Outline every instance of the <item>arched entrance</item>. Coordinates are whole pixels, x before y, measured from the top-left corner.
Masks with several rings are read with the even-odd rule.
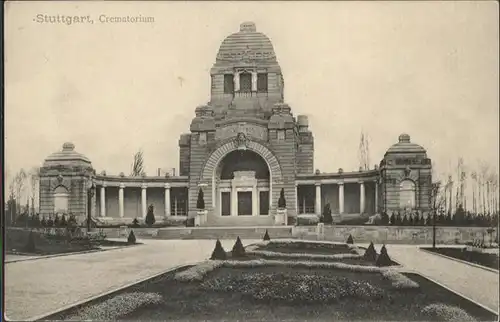
[[[207,183],[206,200],[212,206],[210,213],[219,218],[259,216],[264,216],[272,213],[276,206],[279,190],[272,189],[282,182],[282,172],[278,160],[270,150],[262,144],[246,139],[243,144],[241,139],[236,138],[218,147],[210,156],[203,168],[200,182]],[[250,210],[250,197],[251,195],[251,214]],[[240,205],[238,212],[238,201]]]
[[[235,150],[228,153],[219,163],[215,171],[216,195],[215,211],[218,216],[256,216],[269,215],[270,202],[269,193],[269,184],[270,174],[269,169],[264,159],[258,153],[248,150]]]

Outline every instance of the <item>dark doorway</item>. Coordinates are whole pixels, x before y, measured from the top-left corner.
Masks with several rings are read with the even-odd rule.
[[[269,213],[269,191],[260,191],[259,194],[259,203],[260,201],[259,210],[259,214],[262,215],[268,215]]]
[[[221,192],[221,215],[224,216],[230,216],[231,214],[231,197],[230,192]]]
[[[245,192],[239,191],[241,192],[237,192],[238,200],[238,216],[251,216],[252,214],[252,192]]]

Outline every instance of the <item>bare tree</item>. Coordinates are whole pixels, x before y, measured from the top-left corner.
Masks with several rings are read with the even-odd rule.
[[[437,181],[437,182],[432,183],[431,194],[431,204],[432,210],[436,212],[440,209],[444,209],[446,201],[446,196],[444,192],[446,191],[446,186],[442,187],[441,181]]]
[[[478,179],[477,173],[474,170],[471,174],[471,177],[473,181],[472,189],[472,193],[473,211],[474,214],[477,214],[477,201],[476,199]]]
[[[40,168],[38,167],[34,167],[30,170],[29,175],[30,180],[31,204],[31,213],[34,214],[35,212],[35,201],[36,195],[39,190],[40,172]]]
[[[488,193],[486,188],[489,183],[487,183],[489,179],[488,177],[489,171],[489,166],[486,162],[481,162],[480,167],[480,174],[482,186],[481,185],[482,193],[482,210],[484,215],[487,211],[487,193]]]
[[[359,159],[360,167],[363,170],[369,170],[370,168],[370,163],[369,146],[368,137],[362,130],[360,141],[358,155]]]
[[[143,154],[142,150],[139,150],[138,152],[134,154],[134,160],[132,165],[131,176],[141,176],[144,172],[144,163]]]
[[[20,212],[21,200],[21,196],[24,191],[27,175],[24,169],[21,169],[16,175],[14,179],[15,194],[16,202],[18,206],[19,207],[15,207],[18,209],[18,215]]]

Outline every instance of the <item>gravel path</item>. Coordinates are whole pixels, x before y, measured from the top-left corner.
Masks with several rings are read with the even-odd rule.
[[[407,268],[415,271],[425,276],[429,277],[455,291],[485,306],[498,313],[499,309],[499,274],[452,260],[443,257],[419,250],[418,247],[401,245],[386,245],[389,256]],[[380,249],[376,246],[376,250]]]
[[[163,272],[169,268],[206,259],[210,256],[215,244],[214,240],[144,240],[142,245],[88,254],[72,255],[5,264],[5,304],[6,316],[10,320],[24,320],[50,313],[65,306],[81,301],[139,280]],[[235,240],[222,240],[223,247],[229,251],[233,245]],[[257,240],[242,240],[246,245]]]

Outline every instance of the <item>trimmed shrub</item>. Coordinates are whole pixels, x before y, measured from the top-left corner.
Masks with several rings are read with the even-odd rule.
[[[365,252],[363,256],[366,260],[375,262],[377,259],[377,253],[374,247],[374,245],[372,241],[369,246]]]
[[[232,257],[237,258],[245,257],[246,256],[245,249],[243,245],[239,236],[238,236],[236,241],[232,249],[231,254],[232,252]]]
[[[287,208],[286,207],[286,202],[284,192],[284,188],[282,188],[280,192],[280,195],[278,201],[278,208],[283,209]]]
[[[41,225],[42,227],[46,227],[47,226],[47,222],[45,216],[43,216],[41,221]]]
[[[139,222],[137,218],[134,218],[133,222],[132,223],[132,227],[139,227]]]
[[[210,258],[212,260],[225,260],[227,256],[225,251],[223,248],[219,239],[217,239],[215,247]]]
[[[136,242],[136,238],[134,233],[133,230],[131,230],[128,237],[127,242],[130,244],[135,244]]]
[[[268,233],[268,232],[267,228],[264,236],[263,239],[265,241],[269,241],[270,239],[270,237]]]
[[[390,217],[390,225],[395,225],[396,223],[396,217],[394,213],[393,211]]]
[[[331,208],[329,203],[327,203],[324,208],[323,210],[323,214],[322,218],[324,223],[331,224],[333,221],[332,213]]]
[[[53,224],[54,227],[60,227],[60,219],[57,213],[55,216],[55,218]]]
[[[431,320],[436,320],[450,322],[454,321],[473,322],[478,321],[472,317],[466,312],[463,309],[443,304],[430,304],[422,309],[422,313]]]
[[[24,248],[25,251],[28,252],[32,252],[36,251],[35,238],[33,231],[31,230],[28,237],[28,240]]]
[[[60,223],[60,227],[65,227],[67,226],[67,222],[65,214],[62,215],[59,225]]]
[[[385,245],[383,245],[380,251],[380,255],[378,257],[376,261],[376,265],[380,267],[383,266],[391,266],[392,264],[392,262],[387,252]]]
[[[387,213],[385,212],[383,212],[381,216],[381,224],[384,225],[389,225],[390,219]]]
[[[354,244],[354,241],[352,235],[350,234],[347,239],[346,242],[348,244]]]
[[[153,205],[151,205],[148,207],[148,211],[145,220],[145,222],[148,226],[152,226],[155,222],[154,209]]]
[[[202,189],[200,187],[199,189],[197,201],[196,207],[201,210],[205,209],[204,194]]]

